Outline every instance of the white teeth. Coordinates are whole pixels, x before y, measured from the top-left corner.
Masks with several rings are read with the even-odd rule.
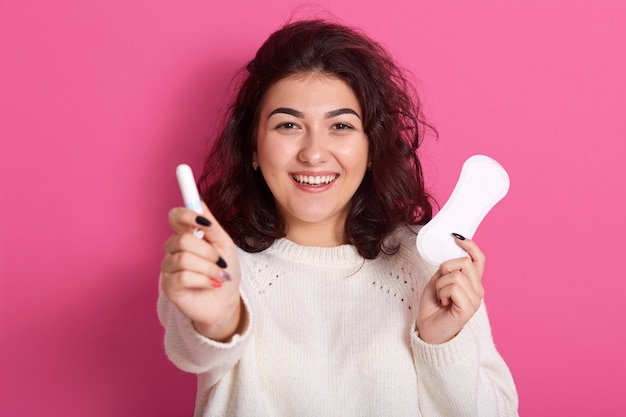
[[[311,176],[305,175],[297,174],[292,176],[297,182],[301,184],[314,185],[318,185],[327,184],[332,182],[336,179],[336,175],[315,176]]]

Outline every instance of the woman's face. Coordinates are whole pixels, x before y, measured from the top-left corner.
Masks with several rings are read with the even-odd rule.
[[[344,243],[343,232],[351,199],[362,181],[368,166],[368,140],[363,129],[361,108],[355,94],[345,82],[335,77],[315,73],[283,79],[272,86],[267,92],[261,107],[257,140],[257,150],[253,155],[254,162],[258,163],[264,178],[274,197],[278,211],[285,221],[287,237],[297,243],[321,246],[328,246]]]

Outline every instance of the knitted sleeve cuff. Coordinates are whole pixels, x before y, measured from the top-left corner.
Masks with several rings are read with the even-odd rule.
[[[246,322],[243,333],[234,335],[227,343],[220,342],[209,339],[197,332],[191,320],[187,317],[174,305],[162,295],[159,300],[159,309],[168,311],[162,314],[165,330],[165,349],[170,360],[180,369],[187,372],[197,373],[211,372],[218,377],[237,363],[249,341],[254,327],[254,313],[250,306],[249,299],[242,287],[241,294]]]
[[[240,291],[242,302],[242,309],[241,316],[243,320],[245,320],[241,333],[234,334],[228,342],[219,342],[211,339],[204,336],[196,330],[191,320],[190,320],[181,314],[185,321],[184,323],[180,323],[180,325],[186,327],[191,325],[190,334],[192,332],[200,345],[208,345],[216,349],[230,349],[234,348],[249,338],[251,333],[252,312],[251,311],[250,304],[244,291]]]
[[[471,354],[478,355],[478,344],[474,334],[476,330],[474,328],[481,325],[481,320],[487,320],[485,308],[483,303],[474,315],[457,335],[447,342],[440,344],[429,344],[423,341],[419,336],[418,332],[414,331],[411,335],[411,343],[416,362],[432,366],[437,368],[444,367],[464,362]]]

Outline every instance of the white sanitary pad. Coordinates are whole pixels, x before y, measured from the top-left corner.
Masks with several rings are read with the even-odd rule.
[[[475,155],[465,161],[458,181],[449,199],[435,217],[422,228],[418,234],[416,241],[417,249],[425,260],[437,266],[450,259],[468,256],[455,242],[452,233],[457,233],[471,239],[481,222],[490,210],[505,196],[508,191],[510,183],[508,174],[497,161],[483,155]]]

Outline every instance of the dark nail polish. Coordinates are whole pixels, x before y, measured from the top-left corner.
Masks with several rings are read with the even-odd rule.
[[[227,264],[224,259],[220,256],[217,261],[216,264],[221,268],[227,268]]]
[[[452,233],[452,235],[456,238],[460,240],[464,240],[467,239],[463,236],[457,233]]]
[[[195,220],[196,222],[197,223],[203,226],[211,226],[212,224],[210,220],[202,216],[197,216]]]

